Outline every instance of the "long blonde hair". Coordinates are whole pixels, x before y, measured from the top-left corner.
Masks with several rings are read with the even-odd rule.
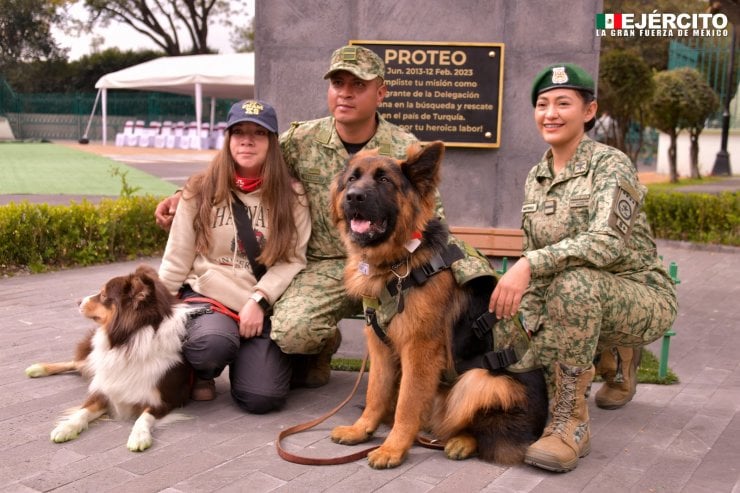
[[[267,211],[267,223],[269,230],[267,241],[257,260],[268,267],[279,261],[288,261],[294,254],[298,234],[293,215],[294,204],[299,198],[293,187],[294,178],[283,158],[276,133],[270,132],[268,136],[269,144],[267,155],[262,170],[261,200]],[[196,237],[196,250],[203,255],[210,248],[210,224],[212,220],[212,208],[217,204],[231,201],[231,191],[237,191],[234,178],[236,164],[230,153],[230,132],[227,129],[223,146],[205,170],[192,176],[188,181],[183,192],[183,198],[196,200],[197,213],[193,221],[193,226]]]

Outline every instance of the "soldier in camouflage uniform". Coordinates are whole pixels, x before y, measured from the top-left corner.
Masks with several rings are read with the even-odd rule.
[[[601,353],[605,383],[597,396],[597,405],[610,408],[620,407],[631,399],[636,385],[636,369],[639,359],[634,349],[658,339],[673,323],[677,310],[674,285],[659,259],[642,204],[646,193],[629,158],[617,149],[590,140],[585,134],[593,125],[596,111],[593,80],[582,68],[571,64],[559,64],[547,68],[536,77],[532,90],[535,120],[544,139],[551,147],[527,176],[522,214],[525,236],[524,255],[501,279],[491,298],[491,310],[501,317],[512,317],[519,309],[525,326],[532,333],[533,351],[514,370],[534,364],[539,360],[548,375],[551,420],[540,439],[527,450],[524,462],[553,471],[570,471],[590,450],[589,420],[585,394],[595,373],[592,361]],[[505,332],[511,324],[505,320],[496,329]]]
[[[295,278],[275,307],[272,337],[286,353],[296,355],[317,355],[309,358],[294,357],[294,384],[315,387],[325,384],[329,377],[331,356],[341,344],[337,321],[361,312],[360,304],[346,296],[343,285],[343,272],[346,256],[342,242],[330,218],[330,186],[334,177],[343,167],[350,155],[362,149],[378,149],[383,154],[399,158],[405,156],[406,149],[417,138],[379,116],[376,110],[387,91],[384,81],[384,63],[371,51],[363,47],[347,46],[334,51],[325,79],[329,79],[328,102],[332,116],[306,122],[296,122],[280,137],[285,160],[305,186],[310,203],[313,231],[308,245],[308,267]]]
[[[338,232],[329,217],[330,185],[336,174],[341,171],[350,155],[363,149],[378,149],[380,154],[404,160],[408,146],[417,142],[416,137],[382,118],[376,111],[387,91],[384,81],[384,62],[367,47],[345,46],[333,52],[330,67],[324,77],[329,80],[328,103],[332,116],[312,121],[295,123],[280,137],[285,159],[303,183],[309,199],[312,218],[312,233],[308,246],[308,266],[293,281],[274,307],[271,336],[285,353],[294,354],[294,385],[317,387],[329,381],[331,356],[339,346],[341,337],[336,325],[340,319],[361,313],[361,302],[348,298],[344,290],[343,275],[346,253]],[[468,256],[452,266],[458,278],[468,278],[492,271],[487,260]],[[443,218],[443,210],[438,196],[438,214]],[[316,355],[303,358],[298,355]]]

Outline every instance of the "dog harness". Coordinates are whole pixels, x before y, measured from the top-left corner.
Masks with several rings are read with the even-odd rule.
[[[426,263],[419,267],[413,269],[402,276],[395,273],[397,280],[388,282],[378,298],[363,296],[363,309],[366,323],[371,326],[378,337],[389,346],[390,340],[387,335],[387,328],[392,318],[398,313],[403,312],[405,295],[412,287],[421,286],[430,278],[442,271],[450,268],[453,262],[466,256],[456,244],[448,244],[445,250],[437,253]],[[380,321],[377,319],[380,314]]]
[[[415,287],[424,285],[428,279],[442,271],[451,268],[453,262],[463,259],[466,255],[456,244],[450,243],[442,253],[437,253],[425,264],[414,269],[402,276],[394,272],[398,279],[388,282],[378,297],[363,297],[363,306],[365,321],[386,345],[392,345],[387,330],[393,317],[404,310],[404,297],[409,290]],[[456,363],[455,371],[444,377],[446,381],[454,379],[454,373],[461,373],[473,368],[482,368],[493,371],[505,368],[519,361],[529,349],[529,337],[519,319],[515,319],[515,325],[519,329],[515,339],[516,343],[497,350],[498,345],[494,339],[494,327],[498,320],[494,314],[487,311],[475,319],[467,330],[471,331],[475,339],[475,345],[483,349],[480,354]]]

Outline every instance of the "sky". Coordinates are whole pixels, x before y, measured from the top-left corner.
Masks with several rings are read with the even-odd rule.
[[[110,27],[103,29],[96,29],[96,35],[102,36],[105,40],[100,49],[116,47],[123,51],[145,49],[161,49],[149,38],[125,24],[119,23],[115,24],[111,23]],[[68,35],[53,27],[52,32],[59,45],[63,48],[69,48],[68,59],[74,61],[92,52],[91,43],[93,35],[73,36]],[[208,45],[220,53],[234,53],[230,43],[230,29],[214,29],[209,29]],[[81,18],[85,17],[84,10],[81,4],[77,3],[71,7],[72,14]],[[254,16],[254,2],[248,2],[247,8],[249,16]],[[189,38],[181,36],[180,40]],[[184,49],[190,48],[185,44]]]

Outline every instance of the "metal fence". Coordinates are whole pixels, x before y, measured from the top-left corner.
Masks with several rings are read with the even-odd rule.
[[[77,140],[82,136],[90,118],[96,97],[96,93],[61,93],[27,94],[17,93],[0,77],[0,116],[7,117],[16,139],[48,139]],[[195,108],[194,97],[156,92],[124,91],[107,91],[108,136],[121,132],[126,120],[160,121],[194,121]],[[91,140],[99,140],[101,136],[101,109],[99,103],[90,125],[88,136]],[[215,121],[225,121],[230,107],[236,100],[231,99],[217,99],[215,109]],[[203,108],[210,108],[210,100],[203,99]]]
[[[740,68],[736,58],[733,70],[732,86],[728,85],[728,73],[730,62],[730,45],[732,41],[731,37],[708,37],[684,38],[670,41],[668,69],[673,69],[683,67],[692,67],[705,75],[709,84],[719,96],[720,104],[720,109],[709,119],[707,127],[722,127],[722,114],[728,90],[732,99],[730,106],[731,127],[740,127],[740,116],[738,112],[740,105],[737,95],[738,79]]]

